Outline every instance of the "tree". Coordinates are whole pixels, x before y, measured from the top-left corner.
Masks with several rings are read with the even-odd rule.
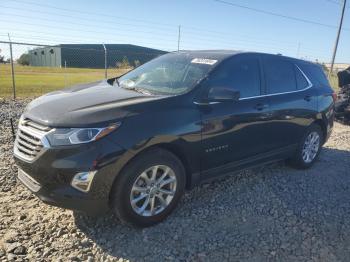
[[[322,63],[321,66],[323,68],[324,72],[328,73],[329,69],[325,64],[326,63]]]
[[[17,61],[18,64],[24,65],[28,65],[30,64],[29,59],[29,54],[27,53],[25,53],[21,55]]]
[[[125,55],[122,60],[123,61],[117,61],[116,63],[116,67],[120,69],[130,69],[132,67],[129,62],[128,58]]]
[[[124,56],[122,62],[121,63],[121,67],[124,68],[129,68],[130,66],[128,59],[126,56]]]
[[[140,66],[140,64],[141,64],[139,60],[135,60],[134,63],[135,68],[136,67]]]
[[[0,48],[0,63],[5,63],[5,57],[1,55],[1,51],[2,51]]]

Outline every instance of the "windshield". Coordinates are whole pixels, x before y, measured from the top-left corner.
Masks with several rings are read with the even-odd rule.
[[[146,93],[157,94],[164,94],[171,95],[180,94],[188,91],[207,74],[217,61],[218,60],[196,58],[187,54],[179,53],[172,53],[161,56],[142,65],[119,78],[116,82],[121,88],[134,90]]]

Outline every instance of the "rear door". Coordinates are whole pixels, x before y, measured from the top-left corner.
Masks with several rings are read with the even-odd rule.
[[[264,55],[263,60],[263,65],[266,87],[265,91],[268,98],[268,102],[270,106],[270,116],[269,129],[273,134],[273,148],[277,149],[297,144],[300,140],[306,127],[312,122],[317,110],[317,99],[315,91],[312,87],[312,83],[307,77],[294,60],[280,56]]]

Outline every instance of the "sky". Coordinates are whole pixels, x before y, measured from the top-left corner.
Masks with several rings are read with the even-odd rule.
[[[12,41],[39,44],[86,43],[126,43],[145,46],[170,51],[177,50],[178,46],[179,26],[180,26],[180,50],[215,49],[227,49],[276,53],[321,62],[330,62],[333,50],[341,13],[341,0],[229,0],[130,0],[124,1],[108,0],[0,0],[0,41],[8,41],[8,32]],[[342,34],[340,38],[336,62],[341,63],[350,63],[350,4],[348,3],[345,14]],[[15,57],[27,50],[30,46],[20,46],[14,45]],[[8,56],[8,44],[0,44],[0,48],[3,55]]]

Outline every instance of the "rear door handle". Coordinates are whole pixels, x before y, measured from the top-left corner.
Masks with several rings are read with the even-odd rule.
[[[310,100],[311,102],[312,96],[310,95],[306,95],[304,98],[304,100],[309,102]]]
[[[255,104],[254,108],[259,111],[261,111],[268,108],[270,106],[268,104],[264,104],[260,103],[256,105]]]

